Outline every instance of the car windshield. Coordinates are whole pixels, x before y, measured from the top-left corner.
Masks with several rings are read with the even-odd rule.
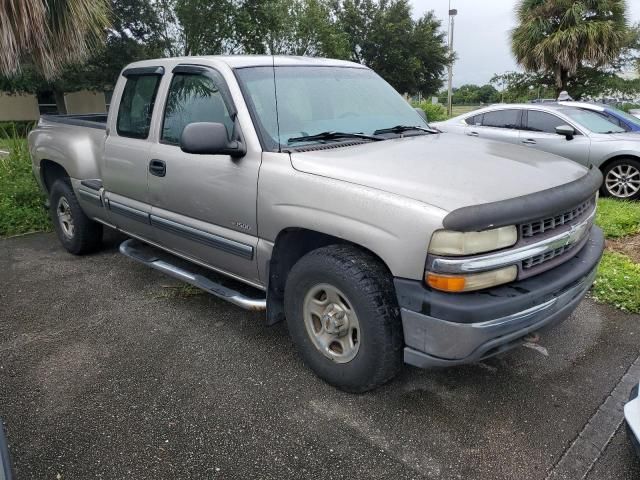
[[[595,133],[607,134],[612,133],[622,133],[626,131],[619,126],[609,121],[598,114],[593,112],[576,108],[566,108],[561,110],[562,112],[580,125]]]
[[[386,82],[371,70],[357,67],[333,67],[298,66],[294,67],[255,67],[237,69],[236,74],[266,148],[275,151],[281,146],[295,146],[327,141],[353,141],[349,134],[373,135],[378,130],[401,126],[427,127],[425,120]],[[402,132],[388,132],[387,135],[406,134],[406,129]],[[426,134],[419,130],[411,130],[409,134]],[[320,138],[302,140],[305,137],[320,135]]]

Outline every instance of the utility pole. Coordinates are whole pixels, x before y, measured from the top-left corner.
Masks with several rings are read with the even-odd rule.
[[[449,0],[449,10],[448,39],[449,55],[451,60],[448,66],[448,101],[447,108],[448,116],[452,116],[452,86],[453,64],[453,49],[454,27],[454,19],[457,14],[457,9],[451,9],[451,0]]]

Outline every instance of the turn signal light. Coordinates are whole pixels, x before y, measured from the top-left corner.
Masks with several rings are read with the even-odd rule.
[[[431,288],[447,292],[465,292],[483,289],[514,281],[516,279],[518,271],[516,265],[491,271],[474,274],[464,275],[444,275],[431,272],[426,272],[425,277],[426,282]]]

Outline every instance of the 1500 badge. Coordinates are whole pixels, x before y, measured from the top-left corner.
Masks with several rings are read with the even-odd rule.
[[[250,231],[251,230],[251,226],[245,223],[237,221],[235,221],[231,224],[235,227],[246,231]]]

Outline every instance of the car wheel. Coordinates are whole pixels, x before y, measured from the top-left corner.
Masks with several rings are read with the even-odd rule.
[[[287,279],[285,290],[285,310],[289,332],[306,364],[321,378],[340,389],[351,392],[362,392],[376,388],[394,377],[402,365],[403,338],[400,315],[391,274],[377,258],[352,246],[344,245],[333,245],[315,250],[302,257],[293,267]]]
[[[640,161],[632,158],[626,159],[619,159],[612,162],[606,166],[603,172],[604,181],[600,191],[602,195],[621,199],[632,200],[640,199]]]
[[[102,243],[102,236],[103,230],[102,225],[92,220],[84,213],[70,184],[63,180],[57,180],[53,185],[50,192],[50,215],[59,240],[68,252],[77,255],[88,253],[98,250]]]

